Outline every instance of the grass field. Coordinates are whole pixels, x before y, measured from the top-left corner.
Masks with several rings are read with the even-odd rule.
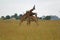
[[[23,25],[19,25],[19,21],[17,20],[0,20],[0,40],[60,40],[60,20],[39,20],[38,24],[39,22],[39,25],[36,25],[35,22],[33,22],[29,25],[27,25],[25,21],[21,24]]]

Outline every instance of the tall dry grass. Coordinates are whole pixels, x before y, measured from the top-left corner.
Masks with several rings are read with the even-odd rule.
[[[26,24],[26,21],[23,22],[22,25],[19,25],[19,20],[0,20],[0,40],[60,40],[60,20],[54,20],[56,21],[52,20],[40,20],[38,21],[39,25],[36,25],[35,22],[33,22],[29,25]]]

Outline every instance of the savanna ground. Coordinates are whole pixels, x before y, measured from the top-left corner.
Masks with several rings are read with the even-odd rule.
[[[26,24],[26,21],[23,22],[22,25],[19,25],[19,20],[0,20],[0,40],[60,40],[60,20],[40,20],[38,21],[39,25],[36,25],[35,22],[33,22],[29,25]]]

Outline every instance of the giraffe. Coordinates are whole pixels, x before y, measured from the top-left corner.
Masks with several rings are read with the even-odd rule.
[[[31,11],[35,10],[35,4],[34,7],[28,11],[26,11],[26,12],[21,18],[20,25],[26,18],[27,20],[27,24],[30,24],[31,20],[31,19],[35,21],[37,24],[37,13],[34,13]],[[33,16],[34,15],[36,16]]]

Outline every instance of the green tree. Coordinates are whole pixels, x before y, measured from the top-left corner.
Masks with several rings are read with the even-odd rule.
[[[18,19],[18,16],[16,12],[14,15],[15,20],[16,19]]]
[[[42,19],[42,17],[38,18],[41,19]]]
[[[10,16],[8,15],[7,14],[6,19],[10,19]]]
[[[20,14],[19,17],[20,20],[23,15],[21,14]]]
[[[51,18],[51,16],[47,16],[43,19],[48,20],[52,19]]]
[[[17,17],[17,13],[16,14],[15,12],[14,17]]]
[[[1,19],[5,20],[5,17],[3,16],[1,16]]]

